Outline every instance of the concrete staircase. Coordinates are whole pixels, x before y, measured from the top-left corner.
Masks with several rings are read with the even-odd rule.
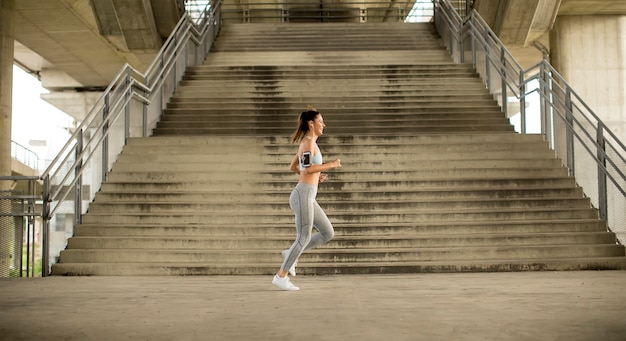
[[[342,158],[343,168],[328,173],[330,180],[320,185],[318,200],[334,224],[337,233],[331,243],[302,254],[297,273],[301,274],[618,269],[626,268],[626,254],[576,183],[540,136],[516,134],[471,67],[453,64],[429,24],[251,24],[225,26],[204,66],[189,69],[151,138],[130,139],[105,182],[52,271],[60,275],[136,275],[275,274],[282,260],[280,252],[294,240],[293,214],[288,205],[289,194],[298,178],[287,170],[296,148],[287,142],[300,112],[310,103],[321,111],[328,126],[318,142],[326,159]]]

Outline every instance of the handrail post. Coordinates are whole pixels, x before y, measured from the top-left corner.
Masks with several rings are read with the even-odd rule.
[[[108,93],[107,93],[104,100],[104,105],[102,118],[103,120],[102,134],[104,135],[102,142],[102,159],[101,176],[103,182],[106,178],[106,174],[108,170],[108,136],[107,132],[109,127],[108,116],[110,108],[109,105],[109,101],[110,97]]]
[[[547,140],[551,148],[555,148],[554,143],[554,119],[552,113],[552,101],[553,97],[552,80],[551,75],[544,62],[542,63],[540,71],[540,89],[543,95],[543,100],[540,101],[541,108],[540,113],[541,115],[542,133],[545,134],[546,142]]]
[[[82,158],[83,148],[83,132],[81,129],[77,137],[77,141],[75,153],[77,162],[74,170],[77,181],[75,182],[74,211],[74,226],[82,223],[82,174],[83,162]]]
[[[546,74],[545,65],[541,64],[539,71],[539,77],[538,79],[539,83],[540,101],[539,99],[540,109],[540,115],[541,133],[544,137],[546,141],[551,141],[551,134],[549,134],[548,123],[548,115],[547,108],[548,98],[547,98],[549,94],[547,90],[547,78]]]
[[[450,41],[449,42],[450,51],[452,55],[454,61],[455,60],[456,62],[454,51],[454,46],[455,46],[453,33],[451,29],[450,31],[449,38]]]
[[[172,78],[173,84],[172,89],[173,87],[173,92],[176,88],[177,81],[178,66],[179,58],[178,60],[179,55],[175,49],[172,53],[173,54],[172,59],[174,64],[172,68],[172,74],[173,72]],[[174,35],[173,41],[175,47],[178,43],[178,35]]]
[[[42,207],[42,219],[43,223],[42,230],[42,277],[47,277],[49,274],[50,268],[49,256],[50,240],[49,236],[50,222],[51,219],[50,214],[50,201],[51,203],[50,194],[51,190],[50,185],[50,177],[47,173],[43,179]]]
[[[35,223],[36,209],[36,205],[37,189],[36,191],[37,184],[37,180],[28,180],[28,193],[29,199],[27,199],[28,203],[28,214],[29,212],[28,221],[28,228],[31,232],[33,249],[32,253],[33,261],[35,258],[35,249],[34,247],[36,239],[35,236]],[[31,271],[33,278],[35,274],[35,269],[34,265]],[[31,238],[28,235],[27,238]],[[21,271],[20,274],[21,277]]]
[[[524,81],[524,76],[523,72],[520,72],[519,76],[519,80],[520,88],[519,87],[520,95],[520,118],[521,130],[521,134],[527,134],[526,127],[526,84]]]
[[[608,217],[608,207],[607,184],[607,177],[605,172],[606,162],[606,141],[604,137],[604,129],[602,125],[598,125],[597,134],[597,140],[598,146],[597,155],[598,161],[597,165],[598,187],[598,207],[600,214],[600,218],[605,221]]]
[[[570,175],[573,176],[575,175],[574,152],[574,147],[573,124],[573,107],[571,97],[571,90],[568,86],[566,89],[565,103],[566,113],[566,120],[568,127],[566,127],[566,140],[567,160],[567,164],[570,171]]]
[[[124,145],[128,144],[128,139],[130,136],[130,126],[131,118],[130,120],[131,108],[131,98],[132,94],[131,79],[131,70],[132,69],[128,68],[126,78],[126,88],[127,90],[125,96],[125,103],[124,135]]]
[[[143,101],[142,118],[142,136],[144,137],[148,137],[148,109],[149,103],[145,101]],[[148,91],[144,90],[144,98],[148,98]]]
[[[476,43],[476,39],[473,31],[472,31],[468,34],[470,34],[471,43],[472,55],[472,65],[475,70],[477,68],[477,64],[476,57],[477,59],[476,52],[476,46],[475,48]],[[473,14],[472,12],[470,19],[470,21],[473,20]]]
[[[159,105],[158,112],[162,113],[165,107],[164,102],[164,98],[163,100],[164,95],[165,81],[164,77],[165,77],[164,73],[160,73],[159,75],[159,79],[158,81],[161,85],[158,92],[159,93],[158,104]],[[162,55],[161,54],[160,63],[160,68],[163,69],[165,68],[164,56]]]
[[[485,65],[485,78],[488,90],[491,91],[491,81],[490,76],[491,72],[490,71],[489,58],[489,54],[488,47],[486,46],[484,47]],[[487,42],[489,39],[489,34],[487,30],[485,30],[485,41]]]
[[[501,86],[502,106],[506,117],[508,117],[508,102],[507,93],[506,72],[507,74],[506,67],[506,60],[505,49],[501,47],[500,51],[501,73]]]
[[[465,23],[466,22],[462,21],[459,28],[459,35],[458,40],[459,38],[459,43],[460,63],[463,64],[465,63],[465,50],[464,37]]]

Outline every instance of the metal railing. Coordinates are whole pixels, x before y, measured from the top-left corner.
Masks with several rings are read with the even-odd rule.
[[[129,137],[150,136],[168,100],[175,90],[186,68],[190,65],[197,65],[203,62],[219,30],[221,0],[215,0],[205,6],[202,12],[193,19],[187,12],[180,20],[145,73],[141,73],[128,64],[123,67],[47,169],[42,174],[40,178],[43,182],[43,206],[42,210],[43,222],[42,240],[43,250],[43,275],[47,277],[51,266],[72,235],[74,226],[81,223],[83,215],[106,177]]]
[[[34,176],[13,177],[5,176],[0,176],[0,188],[14,188],[9,190],[0,190],[0,277],[33,277],[41,272],[35,270],[42,265],[41,245],[39,238],[41,227],[41,187],[38,183],[40,177]]]
[[[11,156],[17,160],[34,169],[37,170],[39,169],[39,158],[37,154],[33,151],[25,147],[14,141],[11,141]]]
[[[372,1],[346,1],[338,2],[325,0],[313,3],[307,3],[295,1],[275,2],[261,0],[248,2],[225,2],[222,11],[222,18],[225,23],[278,23],[353,22],[403,22],[407,21],[416,22],[431,21],[433,13],[433,0]]]
[[[469,62],[473,64],[509,118],[514,112],[520,115],[520,133],[527,134],[529,126],[535,126],[564,163],[593,204],[599,211],[601,219],[605,219],[622,244],[626,243],[626,146],[601,120],[546,59],[525,71],[476,11],[472,11],[467,17],[461,18],[448,1],[437,0],[435,10],[435,25],[454,60],[461,63]],[[530,113],[526,105],[532,100],[539,105],[537,113]]]

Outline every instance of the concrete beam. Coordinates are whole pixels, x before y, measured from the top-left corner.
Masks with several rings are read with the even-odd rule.
[[[529,31],[523,45],[528,46],[550,32],[556,20],[557,15],[559,11],[561,0],[539,0],[536,10],[529,28]]]
[[[161,38],[157,30],[151,4],[149,0],[90,0],[98,26],[100,33],[104,36],[115,39],[120,37],[128,50],[157,50],[161,45]]]
[[[91,13],[85,13],[84,7],[77,3],[64,2],[63,0],[52,0],[44,2],[31,0],[20,0],[16,5],[16,28],[15,39],[32,51],[47,61],[57,69],[66,73],[83,86],[106,86],[125,62],[130,62],[130,56],[112,46],[106,39],[99,35],[95,26],[95,19],[86,17]]]
[[[176,9],[182,0],[92,0],[20,0],[15,2],[15,39],[18,43],[20,54],[15,56],[17,62],[30,72],[43,74],[42,81],[47,84],[55,84],[52,90],[77,88],[76,83],[81,87],[89,89],[107,86],[123,65],[127,63],[141,71],[145,70],[161,47],[163,39],[168,36],[182,14],[181,9]],[[93,4],[107,1],[111,6],[100,15],[94,12]],[[73,80],[64,85],[57,81],[64,77],[56,77],[63,73]],[[152,11],[153,6],[159,6],[159,11]],[[170,14],[164,14],[159,12],[164,10]],[[105,35],[99,33],[104,28]],[[49,75],[55,75],[50,79],[46,79]],[[106,25],[102,24],[106,18]]]
[[[508,46],[528,46],[549,32],[553,25],[560,7],[561,0],[476,0],[473,8],[477,10],[507,47]]]
[[[65,91],[59,92],[44,93],[40,95],[42,99],[69,115],[79,122],[83,120],[89,112],[94,106],[97,100],[101,97],[103,93],[99,91],[75,92],[77,91]]]
[[[626,14],[626,0],[562,0],[561,9],[560,7],[559,15],[622,15]]]
[[[185,11],[184,0],[151,0],[155,23],[159,34],[163,40],[167,39],[184,13]]]

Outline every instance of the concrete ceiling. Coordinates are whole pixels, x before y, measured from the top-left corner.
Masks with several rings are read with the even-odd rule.
[[[142,71],[149,65],[160,46],[182,14],[183,0],[16,0],[15,61],[24,68],[40,75],[44,87],[54,91],[68,89],[91,90],[105,87],[126,62]],[[578,15],[626,14],[626,0],[474,0],[475,6],[504,42],[512,48],[529,46],[535,41],[541,41],[550,30],[557,16]]]
[[[524,46],[529,46],[536,41],[540,41],[551,29],[558,16],[589,15],[626,15],[626,0],[474,0],[474,7],[481,15],[502,41],[509,47]]]
[[[15,2],[15,59],[17,64],[27,70],[40,75],[44,87],[53,90],[68,88],[92,89],[106,87],[126,62],[140,70],[145,70],[168,35],[182,14],[182,0],[20,0]],[[93,10],[103,6],[113,10],[108,12]]]
[[[626,0],[562,0],[562,1],[558,15],[621,15],[626,14]]]
[[[549,33],[558,17],[563,16],[596,15],[626,15],[626,0],[474,0],[474,7],[503,42],[514,56],[523,68],[529,68],[545,58],[544,52],[549,54],[550,49],[549,42]]]

